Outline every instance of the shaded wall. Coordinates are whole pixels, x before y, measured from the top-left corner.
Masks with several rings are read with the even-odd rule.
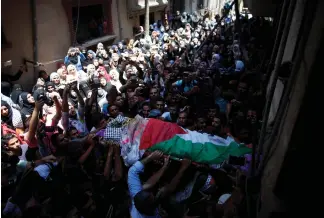
[[[37,18],[38,38],[39,62],[46,62],[50,61],[64,58],[70,45],[70,33],[66,14],[62,5],[61,1],[43,0],[37,0]],[[45,65],[46,70],[50,73],[56,70],[57,62],[51,64]]]
[[[2,2],[2,9],[1,14],[3,29],[8,40],[12,46],[8,48],[1,49],[1,61],[12,60],[12,72],[16,72],[22,63],[23,58],[33,60],[32,22],[32,19],[30,1],[22,0],[11,1],[7,0]],[[60,1],[42,0],[36,0],[36,4],[38,45],[38,52],[39,62],[47,62],[58,59],[63,59],[66,54],[67,50],[70,45],[70,36],[66,14]],[[27,75],[23,75],[17,82],[23,85],[26,90],[30,89],[35,84],[37,76],[37,72],[34,72],[33,65],[29,65]],[[56,63],[52,63],[44,66],[48,73],[56,71]]]
[[[128,38],[133,36],[133,29],[134,21],[128,19],[127,10],[127,0],[113,0],[112,3],[112,12],[111,10],[112,15],[113,31],[117,37],[116,36],[116,41],[118,41],[120,40],[120,36],[121,34],[122,38]],[[119,11],[117,11],[117,1],[119,1]],[[120,15],[120,26],[121,28],[119,29],[118,15],[119,17]]]
[[[1,16],[3,29],[7,39],[11,43],[11,47],[3,49],[1,49],[1,61],[3,62],[11,59],[13,65],[11,71],[16,72],[20,65],[22,65],[22,61],[24,57],[29,59],[33,59],[32,33],[32,26],[31,11],[29,1],[20,0],[14,1],[10,1],[6,0],[1,2],[2,5],[1,10]],[[33,68],[29,68],[28,76],[24,75],[17,82],[24,85],[31,86],[33,81],[30,81],[30,77],[34,77]]]
[[[293,75],[292,87],[289,93],[289,98],[284,108],[284,113],[282,118],[278,119],[279,127],[275,140],[271,145],[271,153],[263,171],[261,195],[262,206],[258,217],[262,218],[271,217],[271,212],[283,211],[286,205],[283,203],[280,195],[286,195],[281,193],[275,193],[278,179],[280,172],[284,165],[284,161],[289,151],[294,153],[296,145],[296,133],[292,135],[298,125],[298,119],[300,116],[301,108],[305,102],[311,107],[308,100],[304,102],[306,93],[311,85],[313,89],[315,78],[309,85],[309,80],[314,73],[319,74],[318,60],[323,52],[319,53],[323,46],[322,42],[324,36],[323,32],[324,26],[323,12],[324,6],[324,1],[318,1],[318,5],[307,2],[305,11],[301,9],[305,1],[301,0],[297,0],[287,42],[284,46],[285,51],[283,60],[291,60],[295,64],[299,64],[297,70]],[[299,131],[298,138],[300,145],[304,142],[308,144],[303,144],[303,158],[309,157],[314,154],[307,154],[306,147],[311,151],[315,150],[314,145],[318,147],[318,144],[312,143],[312,135],[307,133],[306,129],[309,128],[312,132],[320,129],[307,125],[303,125],[303,132]],[[309,186],[308,188],[304,182],[303,187],[300,186],[294,190],[296,199],[301,196],[300,190],[306,188],[308,193],[310,193]],[[298,159],[298,163],[294,161],[295,167],[301,165],[306,169],[311,169],[305,166],[305,161]],[[281,188],[290,186],[292,181],[284,181],[285,183]],[[306,36],[304,32],[306,26],[310,27],[310,31]],[[300,46],[302,42],[306,43],[303,50],[296,49]],[[301,60],[303,61],[296,60],[297,55],[302,55]],[[294,210],[299,211],[298,206],[294,205]],[[319,86],[320,85],[316,84],[317,91]],[[311,121],[313,121],[312,117],[308,117]],[[315,6],[316,10],[311,10]],[[292,42],[295,46],[290,46]],[[290,189],[288,194],[292,194]],[[302,171],[297,170],[303,173],[307,171]],[[306,201],[300,201],[301,204]],[[309,164],[314,165],[311,161]],[[311,23],[308,19],[312,19]],[[314,98],[314,94],[310,97]],[[304,177],[309,179],[310,177]]]

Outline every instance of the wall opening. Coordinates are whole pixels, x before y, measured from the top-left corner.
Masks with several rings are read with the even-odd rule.
[[[76,39],[79,44],[81,44],[89,40],[90,40],[103,36],[107,34],[107,22],[104,17],[104,11],[103,6],[102,4],[98,4],[96,5],[92,5],[80,7],[79,12],[79,22],[78,19],[78,7],[72,7],[72,13],[73,27],[75,31],[78,28],[76,34]],[[77,27],[77,23],[78,23],[78,27]]]
[[[180,11],[180,13],[184,12],[185,8],[185,0],[173,0],[172,5],[172,12],[175,13],[177,12],[175,11]]]
[[[139,22],[140,26],[143,26],[144,28],[145,24],[145,14],[143,14],[139,16]],[[155,22],[154,13],[155,12],[151,12],[149,15],[149,23],[152,24]]]

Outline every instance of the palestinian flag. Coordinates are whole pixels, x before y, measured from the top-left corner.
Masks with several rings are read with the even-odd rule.
[[[122,132],[121,147],[121,154],[124,159],[126,165],[131,165],[141,158],[146,150],[150,151],[159,150],[168,155],[179,158],[188,158],[195,162],[213,165],[220,164],[230,156],[242,156],[245,154],[251,153],[251,148],[249,148],[243,144],[236,143],[233,138],[229,137],[226,139],[216,136],[212,136],[207,134],[187,130],[180,127],[176,124],[154,119],[144,119],[140,117],[136,117],[133,122],[128,125]]]

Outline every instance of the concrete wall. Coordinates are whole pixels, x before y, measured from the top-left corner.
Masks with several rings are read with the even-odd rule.
[[[22,65],[22,59],[25,58],[33,60],[32,22],[30,1],[20,0],[14,1],[2,1],[2,7],[1,15],[3,28],[8,41],[12,43],[12,47],[1,49],[1,61],[12,60],[12,73],[16,72],[20,65]],[[68,28],[68,24],[66,15],[60,1],[42,0],[37,0],[37,13],[37,26],[38,44],[39,62],[46,62],[62,58],[66,55],[67,50],[70,45],[70,34]],[[34,72],[33,68],[30,64],[29,66],[27,75],[23,75],[17,83],[19,83],[23,85],[25,89],[29,89],[35,84],[37,76],[37,72]],[[45,69],[50,73],[56,70],[56,63],[45,65]]]
[[[116,35],[116,41],[119,41],[120,39],[120,32],[121,30],[121,34],[122,38],[127,38],[133,36],[133,32],[134,20],[132,20],[128,19],[127,10],[127,0],[113,0],[112,3],[112,10],[113,28],[114,32]],[[118,16],[120,16],[121,29],[120,31],[119,28]],[[117,1],[119,1],[119,11],[117,11]]]
[[[12,47],[10,48],[1,49],[1,61],[3,62],[8,60],[12,60],[12,71],[16,72],[21,64],[23,58],[33,59],[32,33],[31,24],[32,23],[31,16],[31,11],[29,1],[18,0],[14,2],[12,1],[2,1],[1,13],[2,23],[3,29],[8,41],[11,43]],[[33,77],[34,76],[33,69],[29,68],[28,76],[24,75],[21,78],[18,83],[25,85],[31,85],[30,76]]]
[[[37,0],[37,18],[38,38],[39,62],[45,63],[46,62],[59,59],[63,59],[66,55],[68,48],[71,46],[70,41],[70,35],[68,23],[66,14],[64,9],[60,1],[44,0]],[[57,61],[56,63],[45,65],[46,70],[50,73],[56,71]]]

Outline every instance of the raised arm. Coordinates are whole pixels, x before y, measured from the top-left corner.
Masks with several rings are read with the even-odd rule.
[[[110,179],[111,171],[112,161],[114,150],[114,149],[111,144],[108,149],[107,159],[105,165],[104,172],[103,174],[105,179],[108,180]]]
[[[82,119],[84,119],[85,107],[85,103],[83,98],[80,93],[80,92],[77,87],[76,84],[74,85],[70,88],[76,92],[79,105],[78,107],[78,111],[80,119],[84,120]]]
[[[176,189],[178,185],[179,184],[181,179],[184,174],[184,173],[189,166],[190,166],[191,162],[191,161],[187,159],[183,159],[182,162],[182,163],[178,172],[175,176],[171,181],[171,182],[161,189],[160,193],[157,195],[162,198],[168,196],[173,193]]]
[[[63,93],[62,110],[62,124],[65,131],[67,131],[69,128],[69,111],[68,98],[70,89],[70,85],[68,84],[67,84],[64,89]]]
[[[30,141],[35,138],[35,136],[38,124],[39,118],[39,114],[41,110],[42,112],[42,108],[44,105],[44,101],[42,100],[35,102],[35,108],[34,108],[30,122],[29,129],[27,133],[26,134],[25,138]]]
[[[91,145],[87,148],[87,149],[85,153],[82,154],[78,161],[81,164],[83,164],[87,159],[91,153],[93,149],[95,146],[95,141],[94,143],[93,138],[96,136],[93,134],[89,134],[86,138],[85,144],[86,143]]]
[[[11,81],[15,81],[19,80],[23,73],[24,72],[28,71],[26,70],[26,66],[21,66],[16,74],[12,75],[8,75],[9,80]]]
[[[122,160],[120,154],[120,149],[121,149],[119,145],[117,144],[113,146],[114,154],[114,174],[113,181],[118,181],[122,179],[123,175],[123,167]]]
[[[79,54],[80,58],[81,63],[82,62],[86,60],[86,58],[83,53],[80,52]]]
[[[57,95],[54,95],[53,98],[53,100],[55,104],[56,109],[56,113],[53,118],[54,121],[58,123],[59,121],[62,117],[62,106],[58,99]]]
[[[163,153],[158,151],[156,151],[152,153],[147,157],[145,158],[140,161],[138,161],[129,169],[128,174],[128,184],[130,195],[133,199],[135,195],[142,190],[143,190],[142,184],[140,180],[139,174],[143,172],[146,165],[154,160],[155,160],[162,157]]]
[[[67,55],[64,59],[64,63],[65,65],[69,65],[70,63],[69,56]]]
[[[153,175],[147,180],[143,186],[143,190],[148,190],[153,188],[157,183],[163,175],[165,172],[168,166],[169,162],[169,156],[165,158],[164,163],[160,170]]]

